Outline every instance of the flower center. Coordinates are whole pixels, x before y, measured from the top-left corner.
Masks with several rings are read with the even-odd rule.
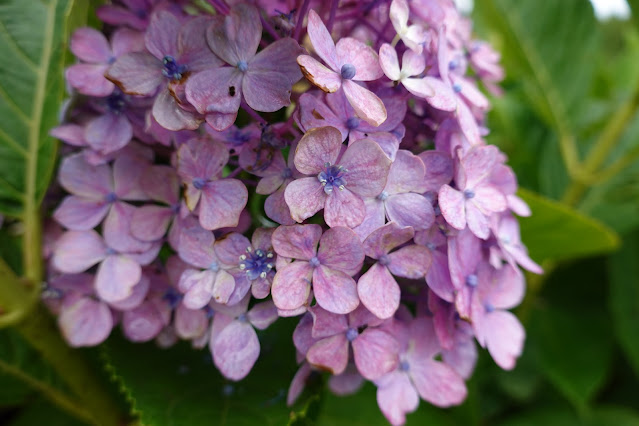
[[[316,267],[320,265],[320,262],[316,255],[309,260],[309,262],[312,267]]]
[[[237,68],[242,72],[246,72],[248,68],[248,66],[247,62],[242,60],[237,63]]]
[[[106,100],[106,106],[108,111],[112,113],[117,114],[121,113],[124,109],[126,105],[124,94],[118,90],[115,90]]]
[[[494,311],[495,309],[495,308],[492,304],[488,303],[486,303],[485,308],[486,312],[488,312],[489,313]]]
[[[409,371],[410,367],[409,363],[406,361],[404,360],[400,362],[399,366],[399,370],[405,372]]]
[[[349,130],[352,130],[358,127],[360,123],[360,121],[358,117],[351,117],[347,119],[346,125]]]
[[[471,274],[466,277],[466,284],[471,287],[476,287],[478,284],[478,279],[477,275],[473,274]]]
[[[342,66],[340,71],[341,75],[342,78],[345,79],[349,80],[353,78],[355,76],[356,72],[356,68],[351,64],[347,63]]]
[[[176,308],[181,301],[183,297],[183,296],[174,289],[173,288],[169,288],[166,292],[162,298],[164,300],[168,303],[171,309],[172,309]]]
[[[105,201],[108,203],[114,203],[117,199],[117,195],[113,192],[111,192],[105,196]]]
[[[390,257],[386,254],[384,254],[378,259],[378,263],[383,266],[386,266],[390,264],[391,262],[391,261]]]
[[[471,189],[466,189],[463,193],[465,198],[467,199],[471,199],[475,197],[475,195],[474,191],[470,190]]]
[[[318,179],[324,188],[324,192],[327,194],[332,194],[334,187],[336,187],[343,191],[346,185],[346,181],[344,178],[344,174],[348,171],[344,167],[337,165],[332,165],[329,163],[325,163],[325,171],[320,172],[318,175]]]
[[[286,167],[282,172],[282,178],[286,179],[292,177],[292,171],[290,168]]]
[[[177,81],[182,79],[183,75],[187,70],[187,65],[181,65],[171,56],[168,55],[163,58],[163,63],[164,67],[162,71],[163,75],[169,79]]]
[[[217,262],[213,261],[209,267],[208,269],[214,272],[218,272],[220,269],[220,267]]]
[[[388,192],[387,191],[383,191],[376,197],[382,202],[387,200],[389,196]]]
[[[249,280],[254,280],[258,278],[266,278],[267,274],[272,270],[274,266],[272,262],[273,257],[273,253],[269,251],[264,251],[260,249],[252,250],[251,246],[246,248],[247,254],[239,257],[240,261],[239,268],[245,272]]]
[[[355,328],[349,328],[346,333],[346,337],[349,342],[351,342],[356,338],[358,337],[359,333],[357,329]]]
[[[455,93],[460,93],[462,90],[462,86],[460,84],[456,83],[453,85],[453,89]]]
[[[206,179],[202,178],[194,178],[192,182],[193,186],[198,190],[200,190],[206,185],[207,181]]]

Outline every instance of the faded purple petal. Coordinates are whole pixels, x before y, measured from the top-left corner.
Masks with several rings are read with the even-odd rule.
[[[162,73],[162,62],[148,53],[144,52],[133,52],[120,57],[107,71],[106,77],[120,88],[124,92],[131,95],[150,96],[154,94],[159,86],[166,80]]]
[[[349,345],[347,340],[345,334],[341,333],[321,340],[311,346],[306,356],[309,363],[313,366],[322,370],[328,371],[332,374],[341,374],[346,368],[348,361]]]
[[[314,224],[304,225],[280,226],[273,232],[272,239],[273,248],[279,256],[295,259],[309,260],[317,253],[317,246],[322,236],[322,231],[321,226]]]
[[[391,165],[391,161],[382,150],[377,143],[370,140],[360,140],[350,145],[345,152],[340,161],[340,165],[347,169],[346,175],[347,183],[346,188],[364,197],[373,197],[379,195],[385,187],[388,175]]]
[[[401,292],[399,286],[386,267],[376,263],[358,280],[357,287],[359,298],[366,308],[379,318],[386,319],[393,316],[399,306]]]
[[[327,197],[320,183],[316,177],[309,177],[295,180],[288,184],[284,192],[284,198],[289,208],[291,216],[297,223],[302,222],[312,216],[325,207]]]
[[[361,268],[365,257],[364,250],[356,234],[350,229],[343,227],[335,227],[326,231],[322,236],[317,254],[319,260],[321,264],[329,268],[339,270],[351,275],[356,274]]]
[[[133,288],[141,279],[141,268],[138,263],[124,255],[108,255],[98,268],[95,284],[97,294],[103,300],[109,302],[115,302],[120,301],[128,297],[132,294]]]
[[[349,276],[342,271],[330,269],[320,264],[313,272],[313,290],[317,303],[326,310],[334,313],[345,314],[353,311],[359,304],[359,298],[357,292],[355,281]]]
[[[260,344],[256,334],[251,325],[245,322],[233,321],[216,337],[211,349],[215,364],[222,374],[228,379],[237,381],[242,379],[249,373],[258,357],[260,352]]]
[[[271,291],[273,301],[279,309],[289,310],[296,309],[304,305],[307,301],[311,286],[311,279],[313,274],[313,270],[308,262],[304,261],[296,261],[277,271],[273,280]]]
[[[65,339],[72,347],[88,346],[94,346],[103,342],[109,335],[113,326],[113,320],[111,312],[106,304],[87,297],[82,297],[76,301],[70,306],[65,306],[62,310],[58,318],[58,324]]]
[[[53,216],[58,223],[71,230],[77,230],[81,231],[93,229],[96,226],[104,219],[109,209],[109,204],[104,201],[100,201],[92,199],[88,199],[72,195],[65,198],[55,211]]]
[[[229,14],[222,20],[212,22],[207,31],[206,38],[211,49],[216,55],[229,64],[235,66],[241,61],[248,62],[255,54],[259,45],[262,33],[262,27],[258,11],[253,5],[245,4],[238,4],[233,6]]]
[[[106,257],[106,252],[107,248],[102,239],[94,230],[87,231],[70,231],[63,234],[56,244],[52,262],[54,267],[60,271],[66,273],[77,273],[82,272],[101,261]]]
[[[399,345],[395,338],[386,332],[375,328],[368,328],[361,333],[352,343],[355,362],[358,370],[363,377],[369,380],[375,380],[396,368],[399,362],[398,354],[399,350]]]
[[[238,225],[240,213],[244,208],[248,200],[248,191],[241,181],[234,179],[224,179],[216,181],[209,182],[202,191],[200,203],[199,217],[200,223],[203,228],[211,230],[227,227],[233,227]]]
[[[369,90],[350,80],[346,80],[341,83],[345,96],[355,111],[357,116],[361,118],[371,125],[376,127],[382,124],[387,119],[387,113],[384,104],[379,97]]]

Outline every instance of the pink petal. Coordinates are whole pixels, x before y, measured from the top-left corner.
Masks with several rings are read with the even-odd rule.
[[[339,396],[344,396],[354,394],[361,388],[365,381],[363,377],[358,373],[355,367],[351,362],[349,364],[344,372],[338,375],[331,376],[329,379],[328,386],[331,392]]]
[[[378,389],[377,390],[377,402],[381,411],[389,422],[393,425],[403,425],[406,421],[405,413],[410,413],[416,410],[419,404],[419,397],[407,374],[399,371],[395,371],[388,374],[377,380]]]
[[[344,333],[342,333],[321,340],[313,344],[310,348],[306,356],[309,363],[314,367],[335,374],[341,374],[346,368],[348,360],[349,345]]]
[[[404,52],[402,59],[402,70],[405,75],[410,77],[419,75],[424,72],[426,64],[424,55],[420,53],[416,53],[411,47]]]
[[[89,146],[95,150],[103,154],[108,154],[116,151],[127,145],[133,136],[133,130],[131,124],[126,116],[122,114],[115,114],[107,113],[96,118],[90,121],[85,130],[85,139]]]
[[[411,240],[414,235],[414,230],[409,227],[403,227],[394,222],[391,222],[380,227],[371,233],[366,239],[363,244],[366,255],[372,258],[377,259],[388,253],[393,249]]]
[[[419,361],[411,360],[410,367],[410,375],[415,386],[421,398],[439,407],[447,407],[460,404],[465,398],[467,394],[465,383],[461,376],[454,370],[446,364],[430,359],[420,359]]]
[[[225,227],[233,227],[238,225],[240,213],[244,208],[248,200],[248,191],[241,181],[234,179],[224,179],[216,181],[209,182],[203,190],[201,196],[199,216],[200,223],[202,227],[209,230],[213,230]]]
[[[329,69],[319,62],[310,56],[306,55],[301,55],[297,57],[297,62],[302,72],[306,79],[326,93],[335,93],[342,85],[342,81],[339,74]]]
[[[159,59],[146,52],[134,52],[122,56],[110,67],[106,74],[107,78],[121,88],[124,92],[132,95],[145,96],[150,96],[154,94],[159,86],[166,80],[162,73],[162,64]]]
[[[359,298],[357,292],[355,281],[349,276],[343,272],[320,265],[313,272],[313,291],[317,302],[320,306],[328,311],[339,314],[345,314],[353,311],[359,304]]]
[[[375,328],[366,328],[356,339],[352,341],[353,352],[356,366],[361,375],[368,380],[375,380],[396,368],[399,362],[398,354],[399,350],[399,345],[396,339],[386,332]]]
[[[308,130],[299,142],[295,151],[294,165],[300,173],[311,175],[315,175],[326,169],[325,163],[335,164],[342,147],[342,139],[340,131],[333,127],[327,126]]]
[[[180,304],[176,309],[174,315],[174,325],[176,333],[180,338],[188,340],[199,337],[206,332],[209,322],[205,311],[201,309],[197,310],[191,310]]]
[[[387,181],[387,177],[391,166],[391,161],[382,150],[377,143],[371,140],[359,140],[348,147],[341,158],[340,163],[347,171],[345,176],[347,181],[346,188],[351,191],[364,197],[373,197],[379,195],[385,187]]]
[[[368,310],[381,319],[386,319],[392,317],[397,310],[399,306],[401,292],[399,286],[386,267],[376,263],[358,280],[357,286],[358,294],[361,301]]]
[[[448,223],[453,227],[460,230],[464,229],[466,226],[466,220],[465,199],[463,193],[452,188],[448,185],[443,185],[440,189],[438,199],[441,212]]]
[[[313,273],[312,268],[308,262],[304,261],[296,261],[277,271],[273,280],[271,291],[273,301],[279,309],[290,310],[296,309],[304,305],[307,301],[311,286],[310,284]]]
[[[70,44],[70,49],[74,55],[84,62],[95,63],[107,63],[111,57],[111,50],[108,42],[106,38],[101,32],[89,27],[83,27],[74,31],[71,37]]]
[[[397,81],[401,79],[400,73],[400,69],[399,62],[396,50],[389,43],[385,43],[380,47],[379,56],[379,63],[382,69],[385,74],[390,80]]]
[[[134,286],[130,295],[124,299],[116,302],[109,302],[109,305],[113,308],[122,311],[130,310],[135,308],[139,306],[145,299],[149,291],[150,285],[150,279],[144,275],[142,275],[140,281]]]
[[[138,52],[145,49],[144,37],[143,33],[126,28],[121,27],[114,32],[111,38],[111,42],[114,56],[118,57],[129,52]]]
[[[376,127],[382,124],[387,119],[387,113],[384,104],[379,97],[367,89],[350,80],[344,80],[342,86],[346,98],[355,111],[356,115],[371,125]]]
[[[287,394],[287,406],[292,406],[303,391],[307,381],[310,376],[312,372],[311,368],[309,364],[305,362],[301,365],[299,369],[294,376],[289,387]]]
[[[223,304],[229,302],[233,293],[236,288],[237,284],[236,280],[233,276],[224,270],[220,270],[216,275],[211,292],[211,296],[215,302]]]
[[[57,242],[54,250],[52,261],[54,267],[58,270],[65,273],[77,273],[82,272],[101,261],[106,257],[106,247],[101,237],[95,231],[92,230],[88,231],[71,231],[64,233]]]
[[[198,271],[187,269],[182,275],[180,279],[179,286],[180,290],[185,291],[185,295],[182,303],[189,309],[200,309],[207,305],[211,300],[213,288],[217,274],[210,270]]]
[[[213,129],[217,131],[223,131],[227,129],[233,125],[237,117],[237,111],[230,113],[223,113],[213,112],[206,114],[205,118],[208,125]]]
[[[470,201],[484,213],[489,214],[492,212],[501,212],[507,209],[507,202],[503,193],[493,186],[487,185],[482,185],[474,189],[475,197]]]
[[[363,241],[375,230],[384,225],[385,221],[385,214],[384,203],[376,197],[374,198],[367,198],[364,200],[366,213],[365,217],[361,224],[352,230],[361,238],[359,239]]]
[[[317,253],[317,246],[322,235],[322,230],[320,226],[316,224],[308,224],[306,225],[280,226],[273,232],[272,239],[273,248],[278,255],[289,258],[296,259],[310,260]]]
[[[484,213],[476,207],[475,203],[471,202],[466,202],[466,218],[468,227],[477,237],[486,240],[490,235],[490,225],[488,219]]]
[[[407,90],[414,95],[421,98],[427,99],[435,96],[436,94],[435,90],[430,84],[429,80],[425,77],[426,78],[407,78],[402,80],[402,83]]]
[[[311,9],[308,14],[307,32],[308,34],[314,49],[320,58],[334,70],[337,71],[339,67],[336,48],[331,36],[318,14],[312,9]]]
[[[396,157],[389,170],[388,179],[385,189],[389,194],[393,194],[409,192],[424,193],[426,190],[424,183],[424,178],[426,171],[423,161],[417,156],[406,150],[398,150]]]
[[[426,98],[426,101],[435,108],[444,111],[454,111],[457,107],[457,97],[450,87],[439,79],[434,77],[427,76],[422,80],[429,85],[428,86],[434,90],[435,94]]]
[[[257,304],[250,309],[247,314],[247,317],[250,323],[256,328],[260,330],[263,330],[267,328],[277,320],[278,316],[277,309],[272,301],[265,301]]]
[[[410,226],[417,230],[422,230],[430,228],[433,224],[435,220],[435,215],[434,210],[430,201],[422,195],[414,193],[404,193],[390,196],[385,203],[386,213],[389,220],[394,221],[403,226]]]
[[[365,257],[363,248],[356,234],[350,229],[343,227],[335,227],[326,231],[321,238],[317,256],[321,264],[332,269],[340,270],[352,276],[360,270]]]
[[[300,223],[312,216],[320,210],[324,208],[327,196],[323,190],[323,188],[316,177],[308,177],[295,180],[287,185],[284,194],[284,198],[290,210],[291,217],[296,221]]]
[[[177,157],[177,171],[179,176],[184,180],[190,183],[196,178],[215,179],[227,163],[229,158],[229,154],[228,150],[222,143],[203,139],[193,139],[178,148]]]
[[[426,190],[437,192],[442,185],[450,183],[453,176],[453,164],[450,155],[439,151],[424,151],[418,155],[425,165],[425,177],[424,186]]]
[[[327,225],[331,227],[346,227],[353,228],[361,224],[365,216],[365,206],[361,197],[347,189],[335,189],[326,199],[326,203],[324,207],[324,218]]]
[[[262,27],[258,11],[253,5],[245,4],[237,4],[232,7],[230,14],[225,17],[223,22],[214,21],[208,28],[206,36],[209,45],[211,49],[216,55],[229,64],[234,66],[241,61],[248,61],[255,55],[261,39],[262,31]]]
[[[105,303],[86,297],[82,297],[70,306],[67,306],[63,308],[58,318],[58,324],[65,339],[71,347],[90,346],[94,346],[103,342],[109,335],[113,326],[113,318],[110,310]]]
[[[115,302],[120,301],[128,297],[132,294],[133,288],[141,279],[141,268],[138,263],[124,255],[108,255],[98,268],[95,284],[97,294],[103,300],[109,302]]]
[[[135,208],[129,204],[120,202],[116,202],[112,206],[103,224],[103,233],[106,244],[111,248],[120,252],[141,252],[149,250],[152,246],[152,243],[140,241],[132,236],[131,231],[131,221]]]
[[[174,57],[178,57],[178,48],[177,43],[179,30],[181,25],[178,19],[172,13],[165,11],[158,11],[152,15],[149,25],[146,30],[145,39],[146,46],[150,53],[157,58],[161,59],[168,55]]]
[[[81,196],[92,199],[101,199],[112,191],[113,185],[110,166],[102,165],[95,166],[89,165],[81,154],[76,154],[65,158],[62,162],[59,173],[59,181],[63,188],[72,194]]]
[[[296,222],[291,216],[290,210],[285,200],[285,185],[267,197],[264,203],[264,210],[268,218],[282,225],[294,225]]]
[[[65,198],[55,211],[53,216],[56,221],[65,227],[71,230],[77,230],[81,231],[93,229],[105,218],[110,206],[106,202],[88,199],[71,195]]]
[[[110,95],[116,86],[110,81],[105,78],[104,74],[110,66],[101,64],[76,64],[69,67],[65,72],[65,76],[70,86],[74,88],[84,95],[100,97],[104,97]]]
[[[185,89],[185,94],[187,99],[196,109],[201,114],[213,113],[236,114],[240,106],[242,95],[242,84],[243,74],[235,67],[223,67],[209,69],[198,73],[190,77],[187,81]]]
[[[249,240],[244,235],[234,232],[229,234],[228,234],[216,241],[214,248],[215,248],[215,253],[223,266],[228,268],[237,267],[239,262],[239,257],[247,254],[247,251],[253,249]]]
[[[478,124],[472,113],[468,107],[466,106],[464,102],[459,102],[457,106],[457,116],[460,127],[464,135],[471,145],[478,145],[482,143]]]
[[[514,368],[517,359],[522,353],[525,336],[525,332],[521,324],[513,314],[507,311],[495,311],[486,315],[484,322],[484,329],[486,340],[486,345],[491,355],[497,364],[503,369],[510,370]]]
[[[153,205],[145,205],[136,209],[131,220],[131,231],[134,237],[142,241],[156,241],[163,237],[166,232],[174,214],[170,208]]]
[[[215,364],[222,374],[228,379],[237,381],[243,379],[250,371],[259,356],[260,350],[260,344],[256,334],[251,325],[245,322],[233,321],[217,336],[211,350]]]
[[[333,313],[326,310],[318,305],[316,305],[308,309],[313,318],[312,330],[311,334],[313,339],[320,339],[338,334],[345,333],[348,328],[347,316]]]
[[[133,310],[125,311],[122,318],[122,326],[124,334],[128,339],[134,342],[146,342],[156,337],[162,330],[166,324],[165,315],[153,301],[149,300]]]
[[[156,98],[153,104],[152,111],[153,116],[158,123],[166,129],[174,131],[185,130],[197,130],[204,119],[199,115],[181,108],[169,91],[168,89],[162,89]]]
[[[344,37],[339,40],[336,45],[337,54],[340,65],[349,64],[355,67],[356,72],[353,78],[356,81],[371,81],[381,78],[384,74],[379,64],[379,59],[376,52],[369,46],[362,42],[354,38],[348,37]]]

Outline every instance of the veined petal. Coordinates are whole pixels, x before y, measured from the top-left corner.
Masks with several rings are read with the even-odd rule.
[[[369,380],[375,380],[396,368],[399,362],[398,351],[399,353],[399,345],[396,339],[387,332],[374,328],[366,328],[352,343],[355,363],[360,374],[365,378]]]
[[[289,310],[296,309],[304,305],[307,301],[311,286],[311,279],[313,272],[311,265],[305,261],[296,261],[277,271],[275,275],[271,290],[273,301],[279,309]]]
[[[280,226],[273,232],[272,239],[273,248],[278,255],[288,258],[295,259],[309,260],[317,253],[317,246],[322,235],[322,230],[320,226],[316,224],[308,224],[306,225]]]
[[[321,238],[317,256],[321,264],[330,268],[340,270],[352,276],[360,270],[365,257],[363,248],[356,234],[351,230],[345,227],[337,226],[326,231]]]
[[[162,62],[150,54],[145,52],[134,52],[122,56],[111,66],[107,72],[106,77],[120,88],[124,92],[132,95],[147,96],[153,95],[157,89],[166,79],[162,74]]]
[[[455,228],[461,230],[466,227],[466,218],[465,201],[463,193],[452,188],[448,185],[443,185],[439,192],[439,204],[442,214],[448,223]]]
[[[63,234],[57,242],[54,250],[52,263],[55,268],[60,271],[66,273],[77,273],[82,272],[101,261],[106,257],[106,250],[107,248],[102,239],[94,230],[87,231],[70,231]]]
[[[97,272],[95,284],[97,294],[103,300],[109,302],[116,302],[124,299],[131,295],[134,286],[140,281],[141,275],[141,268],[138,263],[124,255],[109,255],[100,265]]]
[[[401,79],[399,62],[396,50],[389,43],[385,43],[380,47],[379,56],[379,62],[382,69],[384,73],[390,80],[397,81]]]
[[[300,223],[312,216],[320,210],[324,208],[327,196],[323,190],[321,185],[315,176],[296,180],[288,184],[284,193],[284,198],[290,210],[291,217],[296,221]]]
[[[386,267],[376,263],[358,280],[357,286],[358,294],[361,301],[367,309],[380,319],[386,319],[392,317],[399,307],[400,297],[401,292],[399,286]]]
[[[228,379],[237,381],[243,379],[249,373],[258,357],[260,352],[260,345],[256,332],[249,323],[236,320],[232,322],[219,333],[214,342],[211,349],[215,364],[222,374]]]
[[[313,344],[306,355],[307,361],[313,366],[322,370],[328,371],[332,374],[341,374],[346,368],[348,360],[349,345],[344,333],[342,333],[323,339]]]
[[[382,124],[387,119],[387,113],[384,104],[379,97],[367,89],[350,80],[345,80],[342,85],[346,98],[355,111],[357,116],[361,118],[371,125],[376,127]]]
[[[211,50],[219,57],[230,65],[235,66],[241,61],[247,62],[255,56],[262,34],[262,25],[260,20],[259,13],[255,6],[243,3],[234,5],[229,14],[223,20],[219,19],[212,22],[207,31],[206,37]]]
[[[326,27],[317,13],[312,8],[308,14],[307,34],[308,34],[314,49],[320,58],[334,70],[337,71],[339,68],[339,61],[338,61],[336,48],[332,38]]]
[[[414,95],[418,97],[426,99],[432,97],[436,95],[435,89],[430,85],[429,81],[425,78],[406,78],[402,80],[402,83],[407,90]]]
[[[213,230],[225,227],[233,227],[238,225],[240,214],[246,205],[248,198],[248,191],[241,181],[234,179],[224,179],[216,181],[209,182],[202,192],[200,203],[200,214],[199,219],[202,227],[209,230]]]
[[[340,65],[349,64],[355,67],[355,74],[352,80],[359,81],[370,81],[379,79],[384,74],[380,66],[378,55],[371,47],[360,41],[354,38],[348,37],[344,37],[339,40],[336,45],[338,60]]]
[[[332,93],[337,91],[341,87],[342,83],[341,78],[339,74],[329,69],[319,62],[310,56],[306,55],[299,55],[297,61],[303,75],[314,85],[318,87],[323,91],[327,93]]]
[[[196,109],[201,114],[213,113],[234,114],[237,112],[240,106],[242,95],[242,83],[243,75],[236,67],[222,67],[220,68],[214,68],[203,71],[192,76],[186,81],[185,94],[187,99]]]
[[[346,314],[352,312],[359,304],[359,298],[357,292],[355,281],[349,276],[343,272],[338,270],[334,270],[320,264],[313,272],[313,290],[317,303],[323,308],[330,312],[341,314]]]

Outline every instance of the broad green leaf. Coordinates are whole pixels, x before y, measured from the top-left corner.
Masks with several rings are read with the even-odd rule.
[[[627,357],[638,378],[639,376],[639,233],[636,232],[624,238],[622,249],[610,257],[609,264],[610,289],[609,298],[609,306],[613,317],[615,333]]]
[[[247,378],[239,382],[232,382],[224,379],[217,370],[208,349],[196,350],[184,342],[165,350],[153,344],[134,344],[113,336],[107,343],[104,350],[107,366],[126,394],[142,424],[152,426],[175,425],[286,425],[292,412],[286,405],[286,397],[289,384],[296,371],[295,352],[291,337],[296,321],[292,319],[281,319],[264,332],[260,332],[261,354],[255,366]]]
[[[590,3],[586,0],[517,0],[483,0],[475,2],[474,15],[484,24],[484,29],[492,33],[493,39],[498,43],[509,77],[522,83],[530,100],[538,113],[550,125],[561,133],[571,131],[572,126],[571,119],[591,81],[593,72],[592,58],[593,46],[597,38],[597,24]]]
[[[32,426],[36,425],[57,426],[76,426],[87,425],[74,418],[69,416],[55,406],[40,398],[33,400],[17,413],[11,421],[5,424],[8,426]]]
[[[533,213],[532,217],[520,218],[522,240],[527,247],[532,258],[538,261],[549,259],[555,260],[576,258],[609,252],[615,250],[619,244],[619,239],[616,233],[603,224],[578,212],[563,204],[546,198],[528,191],[521,189],[519,194],[529,205]]]

